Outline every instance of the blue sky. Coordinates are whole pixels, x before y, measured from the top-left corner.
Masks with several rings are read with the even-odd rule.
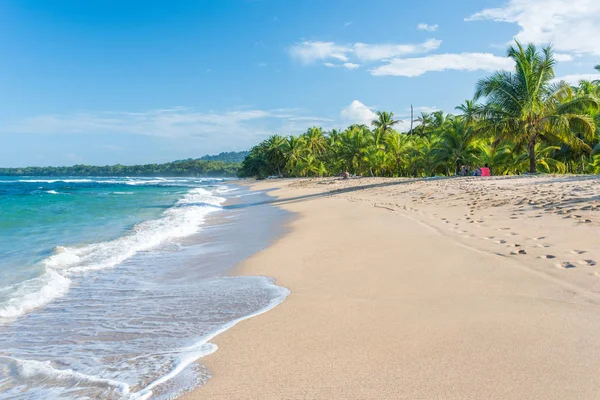
[[[375,110],[390,110],[407,123],[410,104],[418,111],[444,110],[451,113],[455,106],[472,96],[475,82],[492,71],[511,67],[504,57],[508,43],[515,37],[524,42],[553,43],[558,60],[557,75],[571,81],[594,77],[593,65],[600,63],[600,2],[593,0],[469,0],[451,3],[444,1],[274,0],[153,1],[5,0],[0,3],[0,166],[97,164],[162,162],[224,151],[246,149],[272,133],[298,133],[313,125],[339,129],[356,122],[369,122]]]

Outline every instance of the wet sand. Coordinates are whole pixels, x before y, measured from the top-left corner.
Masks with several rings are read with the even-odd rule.
[[[191,399],[600,399],[600,269],[600,179],[596,177],[512,177],[423,180],[361,178],[344,181],[336,179],[281,180],[251,184],[257,190],[274,189],[275,204],[296,214],[285,236],[239,265],[238,274],[271,276],[293,292],[284,303],[269,312],[241,323],[214,339],[220,350],[201,360],[214,375],[207,384],[182,398]]]

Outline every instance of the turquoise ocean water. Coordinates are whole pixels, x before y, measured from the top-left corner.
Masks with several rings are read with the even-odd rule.
[[[210,374],[192,362],[215,350],[209,339],[238,321],[269,309],[283,300],[288,292],[265,277],[229,277],[226,268],[264,246],[273,234],[268,228],[278,216],[276,209],[241,207],[246,199],[260,199],[263,194],[232,186],[222,179],[183,178],[63,178],[0,177],[0,398],[100,398],[105,399],[172,398],[207,379]],[[268,223],[257,229],[256,218]]]

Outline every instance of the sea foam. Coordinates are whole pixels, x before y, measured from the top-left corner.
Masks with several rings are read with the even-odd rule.
[[[9,294],[8,298],[0,308],[0,318],[14,318],[42,306],[67,293],[71,281],[68,277],[90,271],[114,267],[141,251],[148,250],[170,240],[191,235],[199,231],[207,215],[221,209],[221,204],[226,200],[222,197],[216,196],[204,188],[194,188],[189,191],[172,207],[164,211],[162,218],[142,222],[134,226],[129,234],[109,241],[74,247],[57,246],[54,254],[41,262],[45,269],[43,275],[6,288],[0,288],[0,294],[4,292]]]
[[[72,280],[47,267],[45,271],[41,276],[7,287],[0,289],[0,293],[7,292],[9,297],[0,308],[0,319],[4,319],[13,318],[43,306],[53,300],[67,293]]]

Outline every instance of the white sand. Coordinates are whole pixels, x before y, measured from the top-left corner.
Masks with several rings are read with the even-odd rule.
[[[287,300],[272,311],[243,322],[215,339],[220,350],[202,360],[215,375],[206,384],[183,398],[198,399],[600,399],[600,267],[600,183],[599,178],[519,177],[515,178],[469,178],[419,181],[382,179],[335,180],[331,179],[263,182],[254,184],[257,189],[278,187],[279,205],[298,214],[287,234],[269,248],[241,264],[239,274],[271,275],[293,292]],[[347,191],[326,194],[339,188]]]

